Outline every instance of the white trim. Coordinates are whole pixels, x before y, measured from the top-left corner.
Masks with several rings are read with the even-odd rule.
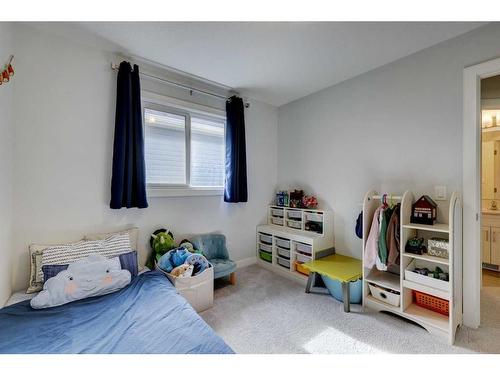
[[[225,193],[223,188],[209,188],[187,187],[183,188],[169,187],[147,187],[147,197],[177,197],[200,196],[221,196]]]
[[[249,266],[257,263],[257,259],[256,256],[252,256],[254,257],[245,258],[236,262],[237,269]]]
[[[486,62],[465,68],[463,75],[463,168],[462,174],[463,198],[463,281],[463,322],[467,327],[477,328],[480,322],[481,254],[479,247],[480,243],[481,213],[481,185],[480,176],[481,162],[480,83],[481,79],[500,74],[500,57]]]

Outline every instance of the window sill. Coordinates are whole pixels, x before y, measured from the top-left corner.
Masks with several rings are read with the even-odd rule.
[[[147,197],[179,197],[202,196],[224,196],[224,188],[180,188],[158,187],[147,187]]]

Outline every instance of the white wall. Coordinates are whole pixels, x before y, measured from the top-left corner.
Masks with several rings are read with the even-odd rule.
[[[25,25],[16,25],[15,36],[17,77],[15,95],[15,151],[14,278],[14,290],[23,289],[27,284],[29,265],[27,247],[29,243],[47,243],[77,240],[85,233],[120,228],[135,225],[140,227],[141,245],[145,247],[150,233],[159,227],[170,227],[178,241],[191,234],[220,231],[226,234],[231,257],[236,261],[255,256],[255,226],[265,219],[266,206],[272,199],[276,182],[277,109],[253,100],[246,114],[249,202],[244,204],[226,204],[221,197],[149,198],[149,208],[141,210],[135,209],[110,210],[109,206],[116,85],[116,72],[111,71],[109,63],[114,60],[111,54],[100,48],[95,48]]]
[[[448,195],[454,190],[461,191],[462,155],[462,77],[463,67],[500,56],[500,24],[492,24],[425,50],[291,103],[279,108],[278,143],[278,187],[297,185],[317,194],[325,206],[333,210],[337,252],[361,257],[361,242],[354,234],[355,219],[361,208],[358,204],[369,189],[398,193],[407,190],[434,195],[434,185],[447,185]]]
[[[10,296],[11,290],[12,241],[12,208],[13,186],[12,175],[13,139],[13,112],[12,108],[13,86],[13,81],[0,85],[0,260],[0,306],[2,306]],[[9,55],[13,53],[12,36],[12,25],[9,23],[0,23],[0,59],[6,59]],[[3,69],[3,60],[0,65]]]

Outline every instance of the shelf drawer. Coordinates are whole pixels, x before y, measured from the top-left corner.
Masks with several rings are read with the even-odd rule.
[[[282,217],[280,218],[284,217],[284,210],[282,209],[278,209],[275,208],[271,209],[271,215],[277,217]]]
[[[281,225],[281,227],[284,223],[284,219],[282,218],[276,217],[272,217],[271,220],[272,224],[277,225]]]
[[[290,249],[290,240],[284,239],[277,237],[276,238],[276,245],[282,248],[286,249]]]
[[[261,243],[259,243],[259,250],[260,250],[264,251],[268,253],[272,253],[272,245],[265,244]]]
[[[259,241],[266,244],[272,244],[272,236],[264,233],[259,233]]]
[[[301,220],[302,218],[302,211],[294,210],[289,210],[287,216],[288,214],[288,218],[292,219]]]
[[[272,255],[268,253],[263,251],[259,251],[259,255],[261,259],[267,262],[272,263]]]
[[[290,269],[290,261],[285,259],[281,258],[278,257],[277,259],[277,263],[281,266],[285,268]]]
[[[306,221],[311,221],[322,222],[323,220],[323,214],[319,213],[311,212],[305,212],[305,217]]]
[[[280,248],[279,246],[277,249],[277,251],[278,255],[285,258],[290,259],[290,250]]]
[[[304,253],[308,254],[312,254],[312,245],[302,243],[298,242],[296,244],[296,250],[301,252]]]
[[[396,292],[390,291],[386,289],[381,288],[371,284],[369,284],[369,288],[371,293],[374,298],[381,301],[391,305],[394,306],[399,307],[400,303],[400,294]]]
[[[306,263],[312,261],[312,257],[308,256],[298,253],[297,252],[296,257],[297,261],[304,263]]]
[[[287,226],[294,229],[301,229],[302,227],[302,223],[300,221],[288,220],[287,222]]]

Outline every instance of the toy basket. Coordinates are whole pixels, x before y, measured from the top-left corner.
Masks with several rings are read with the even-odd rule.
[[[413,291],[415,303],[419,306],[436,312],[444,315],[449,316],[449,301],[440,298],[424,293],[415,290]]]

